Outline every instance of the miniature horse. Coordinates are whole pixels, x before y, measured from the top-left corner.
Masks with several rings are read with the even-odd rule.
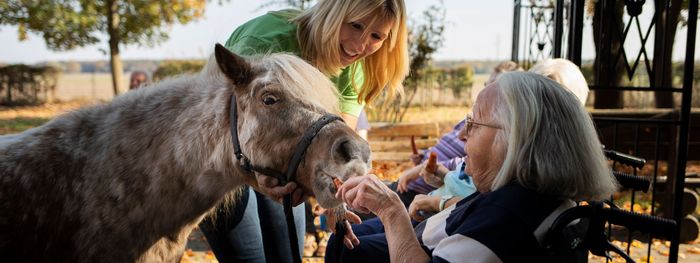
[[[59,116],[46,124],[20,134],[0,136],[0,254],[5,261],[54,262],[178,262],[190,232],[212,209],[245,184],[257,187],[255,173],[244,170],[233,152],[229,111],[232,95],[236,98],[237,124],[240,147],[252,164],[284,171],[296,146],[306,129],[324,114],[338,112],[338,93],[326,76],[304,61],[291,55],[279,54],[256,58],[241,58],[217,44],[213,57],[199,74],[167,80],[153,86],[129,92],[107,104],[85,108]],[[367,173],[370,147],[343,122],[335,121],[322,128],[309,146],[296,174],[296,182],[306,193],[313,193],[323,207],[332,207],[341,204],[334,196],[333,176],[343,179]]]

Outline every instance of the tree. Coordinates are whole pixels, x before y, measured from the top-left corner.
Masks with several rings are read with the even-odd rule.
[[[202,0],[164,0],[158,1],[136,0],[125,1],[121,0],[96,0],[92,1],[72,0],[51,0],[41,1],[19,0],[0,1],[0,25],[18,25],[19,40],[26,40],[28,32],[34,32],[42,35],[48,47],[53,50],[61,51],[98,44],[102,42],[101,35],[107,33],[114,94],[118,96],[119,88],[123,82],[123,67],[120,57],[120,45],[138,44],[152,47],[168,39],[168,26],[178,23],[186,24],[202,17],[205,9],[206,1]]]
[[[452,92],[455,97],[460,97],[462,91],[470,90],[473,85],[474,79],[473,81],[474,72],[473,67],[467,64],[464,64],[453,68],[449,71],[450,75],[450,84],[449,86]]]
[[[669,0],[670,4],[666,6],[666,1],[654,1],[655,7],[657,14],[654,48],[653,54],[654,62],[654,76],[649,76],[652,80],[651,85],[655,87],[668,88],[672,87],[672,56],[676,33],[679,23],[680,12],[682,8],[687,10],[688,6],[687,1],[675,0]],[[658,91],[654,93],[655,99],[655,108],[674,108],[673,94],[670,92],[662,92]]]
[[[595,82],[597,86],[615,87],[619,87],[622,82],[622,78],[624,75],[624,61],[622,57],[615,54],[620,54],[623,43],[622,37],[619,29],[623,24],[622,20],[624,9],[624,1],[594,1],[593,30],[594,44],[597,51],[594,64]],[[612,89],[604,89],[602,90],[596,90],[595,95],[594,108],[623,108],[623,97],[621,91]]]

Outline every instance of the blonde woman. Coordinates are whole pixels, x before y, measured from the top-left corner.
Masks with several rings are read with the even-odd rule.
[[[407,34],[405,5],[403,0],[322,0],[307,10],[288,10],[274,11],[253,19],[235,29],[225,46],[237,54],[253,56],[281,52],[292,53],[306,60],[328,76],[337,86],[340,97],[341,116],[350,127],[355,128],[363,104],[370,103],[384,91],[390,96],[402,91],[402,82],[408,72]],[[284,244],[287,239],[282,208],[272,199],[249,190],[241,203],[229,214],[238,216],[226,222],[219,222],[215,228],[205,222],[202,227],[220,262],[265,262],[285,262],[291,260],[289,244]],[[276,199],[294,191],[293,203],[299,204],[307,195],[292,182],[282,186],[277,185],[277,180],[271,177],[258,175],[258,183],[263,193]],[[304,206],[300,205],[294,208],[300,251],[303,243]],[[223,212],[217,219],[226,218]]]

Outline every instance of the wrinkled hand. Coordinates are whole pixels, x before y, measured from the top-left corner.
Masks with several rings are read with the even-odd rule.
[[[283,186],[278,186],[279,183],[278,179],[273,177],[259,174],[256,173],[256,177],[258,185],[258,191],[280,202],[285,195],[292,193],[292,202],[293,206],[297,206],[306,200],[309,196],[303,189],[299,187],[293,182],[289,182]]]
[[[444,180],[443,182],[445,175],[450,171],[443,165],[438,163],[436,171],[434,173],[427,170],[425,165],[422,165],[419,174],[424,180],[426,183],[432,186],[437,188],[441,187],[444,183]]]
[[[354,233],[352,229],[351,224],[360,224],[362,221],[360,217],[354,213],[346,210],[345,213],[345,219],[348,219],[343,223],[345,224],[346,232],[345,236],[343,238],[343,242],[348,249],[354,249],[355,246],[359,245],[360,242],[358,238]],[[336,224],[337,218],[335,209],[327,209],[323,212],[327,219],[326,223],[330,230],[334,233],[336,233]]]
[[[347,180],[338,190],[335,197],[342,200],[352,208],[361,213],[367,213],[371,212],[381,218],[384,211],[400,208],[401,210],[406,211],[402,203],[397,194],[389,188],[379,179],[373,174],[353,177]]]
[[[424,157],[424,154],[420,154],[421,153],[417,154],[411,154],[410,159],[415,165],[420,165]]]
[[[427,213],[432,214],[439,212],[439,208],[440,196],[431,196],[420,194],[416,195],[409,207],[409,214],[411,218],[419,222],[425,220],[426,218],[418,212],[423,211]]]
[[[422,169],[423,165],[419,165],[408,169],[403,172],[399,178],[398,181],[397,189],[399,193],[403,193],[408,191],[408,185],[419,177],[419,173]]]

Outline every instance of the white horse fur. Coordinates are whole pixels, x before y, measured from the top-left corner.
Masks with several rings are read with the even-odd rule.
[[[257,187],[255,175],[242,170],[233,154],[229,123],[230,95],[236,93],[238,108],[238,126],[242,150],[254,164],[284,171],[295,147],[306,128],[325,113],[338,113],[338,99],[336,90],[326,76],[299,58],[284,53],[256,58],[241,58],[217,44],[215,54],[199,74],[172,79],[124,94],[107,104],[89,107],[64,114],[39,127],[14,135],[0,136],[0,256],[6,262],[178,262],[191,230],[226,196],[239,190],[244,183]],[[311,144],[298,170],[296,182],[306,191],[315,195],[322,206],[331,207],[340,204],[333,196],[332,176],[344,179],[365,173],[368,169],[369,149],[366,143],[342,122],[337,121],[324,127]]]

